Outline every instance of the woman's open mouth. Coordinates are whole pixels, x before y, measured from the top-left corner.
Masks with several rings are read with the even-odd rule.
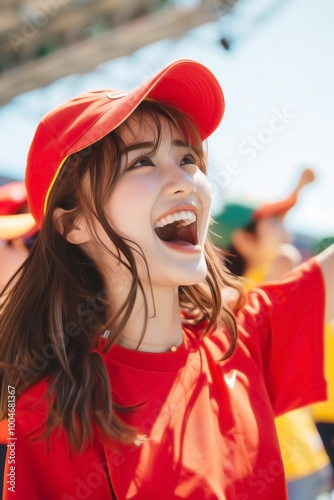
[[[155,223],[154,230],[156,234],[162,241],[182,246],[195,246],[198,244],[197,229],[197,217],[191,210],[182,210],[181,211],[170,214],[160,219]]]

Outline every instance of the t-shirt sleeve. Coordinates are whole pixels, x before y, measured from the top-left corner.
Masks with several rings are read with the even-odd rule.
[[[308,405],[313,402],[326,399],[326,382],[324,376],[324,314],[325,294],[322,273],[315,259],[311,259],[297,268],[282,280],[253,289],[248,295],[248,302],[238,318],[241,338],[261,368],[273,410],[276,416],[296,408]]]

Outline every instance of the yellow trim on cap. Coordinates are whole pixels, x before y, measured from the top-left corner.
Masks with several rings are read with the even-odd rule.
[[[47,207],[48,201],[50,194],[51,191],[62,167],[65,162],[69,156],[69,155],[62,160],[58,167],[50,184],[49,185],[45,198],[43,206],[43,216],[45,215]]]

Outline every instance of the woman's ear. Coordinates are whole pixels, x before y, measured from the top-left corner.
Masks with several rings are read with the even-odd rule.
[[[76,245],[85,243],[91,239],[90,233],[88,229],[87,224],[85,220],[82,216],[78,217],[72,222],[70,231],[66,231],[65,228],[66,221],[71,216],[71,211],[58,207],[54,209],[53,216],[53,221],[55,226],[57,230],[68,242]]]

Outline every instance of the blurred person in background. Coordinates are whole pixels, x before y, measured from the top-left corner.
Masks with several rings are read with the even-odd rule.
[[[3,289],[9,280],[23,263],[26,259],[36,234],[36,223],[31,214],[27,212],[27,197],[25,185],[22,181],[13,181],[0,186],[0,289]],[[2,470],[5,459],[7,447],[0,444],[0,467]],[[2,477],[0,477],[0,491],[2,491]]]
[[[27,196],[24,183],[20,181],[13,181],[0,186],[0,290],[4,287],[8,281],[20,266],[24,262],[28,255],[31,244],[33,243],[36,232],[36,224],[31,214],[27,212]]]
[[[325,376],[327,380],[327,400],[316,404],[312,405],[312,412],[317,428],[322,439],[326,450],[330,458],[333,469],[334,469],[334,323],[333,321],[326,324],[325,329]],[[334,236],[321,239],[316,245],[314,251],[315,256],[334,242]]]
[[[213,227],[211,236],[217,247],[223,250],[224,265],[234,274],[243,277],[244,287],[249,290],[261,283],[279,279],[302,262],[302,254],[291,242],[291,236],[285,228],[284,216],[297,202],[299,192],[302,187],[314,181],[314,172],[310,169],[305,169],[302,173],[295,189],[288,197],[275,203],[265,203],[258,201],[251,201],[244,198],[226,203],[214,218],[216,223]],[[290,412],[276,418],[276,427],[281,449],[288,488],[289,500],[315,500],[320,493],[330,493],[332,486],[333,470],[314,422],[310,408],[302,408]],[[233,299],[227,295],[227,300]]]

